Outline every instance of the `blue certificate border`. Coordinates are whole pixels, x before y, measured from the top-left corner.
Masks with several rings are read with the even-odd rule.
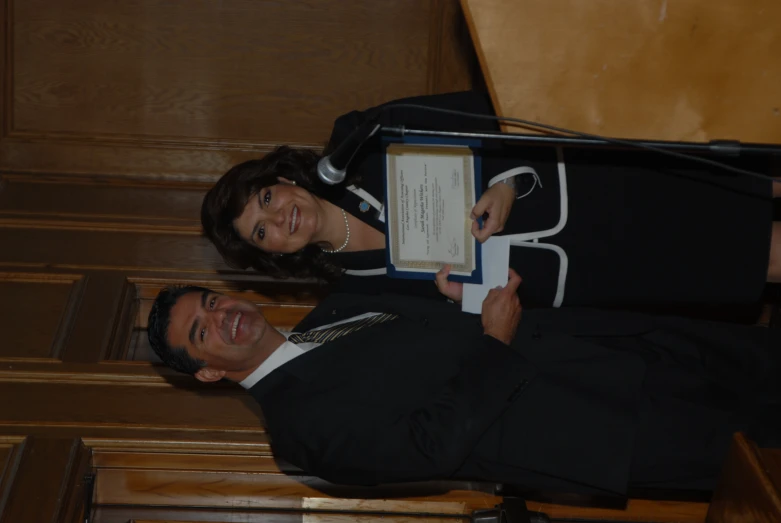
[[[404,137],[382,136],[383,164],[383,187],[385,194],[386,253],[386,260],[387,276],[393,278],[428,280],[435,280],[435,273],[422,272],[403,270],[397,270],[391,262],[390,255],[390,235],[387,229],[390,222],[387,183],[387,147],[391,144],[399,143],[415,145],[448,145],[467,146],[472,150],[474,166],[475,199],[476,203],[482,195],[482,158],[479,152],[483,141],[476,139],[468,139],[410,136]],[[482,253],[481,244],[474,238],[475,270],[469,275],[450,275],[448,279],[452,281],[467,283],[481,284],[483,280],[482,273]]]

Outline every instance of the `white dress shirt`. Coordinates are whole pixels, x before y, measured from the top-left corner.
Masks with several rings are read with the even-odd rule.
[[[239,383],[243,388],[248,389],[252,387],[273,371],[288,362],[314,348],[319,347],[323,343],[310,342],[298,344],[287,341],[285,341],[263,362],[246,378]],[[341,324],[359,320],[381,314],[376,312],[370,312],[336,322],[318,327],[311,330],[320,330],[336,326]],[[283,333],[286,339],[290,337],[293,333]]]

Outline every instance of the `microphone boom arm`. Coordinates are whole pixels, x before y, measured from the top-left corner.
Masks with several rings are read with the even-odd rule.
[[[401,136],[427,136],[453,138],[485,139],[492,140],[524,142],[534,145],[607,146],[616,147],[616,143],[612,141],[589,138],[557,136],[517,133],[489,132],[439,131],[430,130],[410,129],[403,126],[382,126],[380,130],[385,133]],[[704,152],[731,157],[737,157],[744,153],[757,154],[776,154],[781,153],[781,145],[770,144],[743,143],[732,140],[713,140],[706,143],[635,140],[623,139],[626,148],[639,148],[652,147],[660,149]]]

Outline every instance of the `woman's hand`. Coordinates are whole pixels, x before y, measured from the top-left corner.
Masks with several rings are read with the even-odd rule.
[[[484,193],[472,210],[471,215],[473,222],[471,231],[474,237],[481,243],[485,242],[491,235],[502,231],[510,213],[513,204],[515,200],[515,192],[513,188],[503,183],[496,183]],[[487,213],[488,217],[483,222],[483,226],[481,230],[476,219]]]
[[[459,282],[452,282],[447,279],[451,269],[451,266],[446,264],[436,273],[435,282],[439,291],[448,298],[458,303],[462,302],[463,292],[463,284]]]

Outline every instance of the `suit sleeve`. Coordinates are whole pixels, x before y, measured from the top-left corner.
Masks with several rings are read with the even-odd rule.
[[[427,396],[419,406],[406,412],[389,412],[387,408],[374,407],[359,399],[353,402],[334,402],[326,393],[284,412],[268,412],[269,428],[274,427],[274,415],[286,417],[281,433],[271,432],[272,440],[280,456],[309,473],[335,483],[361,485],[406,481],[421,481],[451,477],[460,468],[484,433],[495,423],[535,375],[536,370],[525,358],[494,338],[484,335],[471,355],[463,360],[460,372],[451,378],[441,390]]]
[[[485,115],[495,115],[488,95],[472,91],[406,98],[397,100],[363,111],[353,111],[340,117],[335,122],[326,150],[326,155],[342,142],[352,131],[363,123],[374,110],[391,107],[380,114],[380,123],[384,126],[406,125],[406,127],[454,131],[458,130],[495,131],[499,129],[498,124],[494,121],[428,111],[412,108],[392,108],[398,104],[414,104],[443,109],[457,110]]]

